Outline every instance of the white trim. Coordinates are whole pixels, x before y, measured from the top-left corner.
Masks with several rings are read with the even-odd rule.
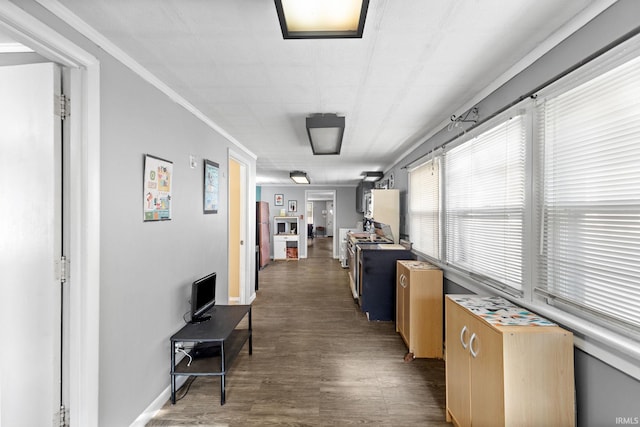
[[[167,386],[158,396],[138,417],[129,427],[143,427],[161,410],[164,405],[171,397],[171,386]],[[188,379],[188,376],[176,376],[176,391],[180,389]],[[176,358],[176,362],[178,364],[180,359]]]
[[[333,246],[332,255],[333,259],[339,259],[339,247],[340,243],[338,233],[337,221],[336,221],[338,209],[337,204],[337,192],[334,188],[333,190],[330,189],[314,191],[313,189],[307,190],[305,188],[305,204],[304,208],[305,216],[306,219],[306,205],[310,202],[309,197],[309,193],[312,193],[320,191],[324,193],[331,193],[334,212],[333,217],[333,228],[332,226]],[[303,248],[305,248],[304,258],[308,258],[307,243],[306,227],[307,221],[305,220],[305,225],[304,242],[299,242],[299,247],[301,244]]]
[[[72,27],[95,44],[129,68],[135,73],[169,97],[171,100],[180,105],[241,150],[254,159],[258,157],[220,126],[208,117],[192,104],[176,92],[112,42],[71,11],[56,0],[35,0],[60,19]]]
[[[71,68],[72,112],[79,119],[73,121],[71,129],[71,149],[70,158],[72,175],[70,189],[70,256],[71,264],[69,354],[70,365],[69,380],[70,417],[75,425],[98,426],[99,390],[99,302],[100,268],[100,86],[99,63],[96,58],[7,0],[0,0],[0,25],[19,41],[34,49],[37,53],[52,61]]]
[[[31,48],[39,54],[54,62],[70,67],[78,67],[97,62],[96,58],[89,53],[74,45],[65,38],[9,1],[5,0],[0,0],[0,22],[0,26],[10,34],[13,38]]]

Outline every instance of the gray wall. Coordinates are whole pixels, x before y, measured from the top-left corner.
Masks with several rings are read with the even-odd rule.
[[[217,298],[222,304],[227,301],[228,258],[226,245],[227,237],[227,150],[230,144],[193,116],[119,64],[107,58],[101,58],[102,93],[102,209],[101,246],[100,413],[101,425],[126,425],[135,419],[168,385],[168,338],[183,325],[183,315],[189,308],[190,282],[211,272],[217,272]],[[173,220],[164,222],[143,222],[141,207],[142,153],[148,153],[173,161]],[[202,211],[203,171],[202,161],[205,157],[220,164],[219,210],[217,214],[204,215]],[[192,170],[189,165],[189,154],[198,158],[198,167]]]
[[[590,23],[575,33],[528,68],[478,103],[480,121],[488,119],[497,112],[565,71],[615,40],[638,27],[640,12],[640,2],[629,0],[620,0]],[[640,382],[606,364],[600,360],[576,348],[575,358],[577,425],[595,427],[615,425],[617,417],[639,417],[640,413],[637,402],[640,395]],[[395,173],[395,187],[401,189],[401,216],[404,228],[406,223],[407,207],[406,194],[408,187],[408,171],[403,167],[426,155],[436,148],[452,139],[454,135],[445,128],[421,144],[417,149],[391,168],[385,177],[391,172]],[[445,293],[470,293],[465,288],[450,280],[445,280]],[[401,234],[409,230],[401,227]]]
[[[193,280],[214,271],[218,273],[217,295],[220,302],[227,302],[227,204],[228,148],[241,151],[180,106],[100,49],[61,24],[33,1],[23,1],[20,6],[100,59],[101,93],[101,251],[100,316],[99,421],[101,426],[128,426],[169,386],[169,337],[184,325],[183,316],[189,309],[190,284]],[[160,222],[142,222],[142,191],[143,157],[146,153],[173,161],[173,220]],[[203,215],[203,157],[220,164],[220,206],[217,214]],[[190,169],[189,154],[198,158],[198,168]],[[251,161],[247,173],[255,175],[255,161]],[[249,218],[254,223],[255,212],[252,208]]]
[[[356,186],[350,187],[313,186],[297,185],[289,186],[261,186],[261,200],[269,203],[271,222],[271,228],[273,228],[273,217],[279,214],[279,210],[283,208],[286,210],[289,200],[297,200],[298,204],[298,215],[305,215],[304,219],[300,221],[300,225],[301,229],[306,231],[306,218],[305,195],[306,190],[320,191],[333,190],[336,192],[336,202],[334,207],[335,213],[334,220],[336,225],[336,229],[342,228],[353,227],[357,221],[362,221],[362,214],[355,211],[355,202]],[[274,194],[284,194],[284,206],[274,206]],[[301,257],[307,257],[306,245],[302,245],[299,251]],[[334,244],[335,252],[338,253],[338,239],[334,239]],[[271,256],[273,256],[273,243],[271,246]],[[325,207],[325,201],[321,204]]]

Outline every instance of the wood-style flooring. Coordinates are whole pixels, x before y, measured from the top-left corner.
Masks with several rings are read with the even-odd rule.
[[[332,238],[315,238],[308,248],[308,259],[272,262],[259,273],[259,290],[253,305],[253,355],[249,356],[246,344],[227,376],[226,405],[220,406],[220,379],[216,377],[197,377],[185,397],[174,405],[167,403],[147,426],[336,426],[362,425],[398,427],[451,425],[445,421],[445,373],[443,360],[418,359],[408,362],[404,361],[406,349],[392,322],[369,322],[354,301],[348,286],[348,274],[331,255]]]

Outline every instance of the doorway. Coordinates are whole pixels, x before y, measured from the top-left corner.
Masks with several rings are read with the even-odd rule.
[[[245,243],[244,228],[246,221],[246,207],[243,183],[246,171],[243,165],[234,159],[230,157],[229,162],[228,184],[229,182],[229,222],[229,247],[228,252],[229,256],[228,281],[228,297],[229,303],[238,303],[244,299],[241,295],[244,289],[243,282],[246,279],[243,276],[245,259],[242,255],[242,249]]]
[[[326,238],[331,237],[330,244],[332,257],[338,259],[338,249],[336,235],[337,231],[335,218],[337,217],[336,190],[305,190],[305,204],[314,204],[312,209],[314,217],[313,221],[314,227],[314,236],[319,237],[313,241],[315,246],[321,238]],[[319,234],[318,227],[322,227]],[[306,243],[303,247],[307,247]]]
[[[228,267],[228,297],[229,303],[248,304],[255,298],[255,290],[252,279],[252,268],[255,268],[255,221],[249,221],[249,217],[255,219],[255,199],[247,189],[256,187],[251,183],[248,172],[249,161],[239,153],[229,150],[228,161],[228,200],[229,204],[228,221],[229,238],[228,245],[229,250]],[[254,214],[249,214],[252,209]]]
[[[67,339],[60,345],[59,338],[62,331],[59,320],[51,323],[57,328],[52,360],[48,360],[49,350],[33,351],[39,358],[39,363],[26,371],[4,362],[0,378],[0,395],[2,410],[0,424],[11,424],[9,409],[20,410],[5,399],[14,393],[14,382],[10,380],[11,388],[5,387],[8,376],[6,368],[39,376],[42,368],[59,372],[60,356],[55,356],[60,346],[65,347],[66,385],[62,391],[59,379],[55,377],[52,383],[42,374],[25,403],[28,409],[23,414],[33,418],[22,418],[18,424],[47,425],[62,425],[70,418],[78,425],[98,425],[99,351],[99,321],[100,209],[100,168],[99,63],[96,58],[37,20],[11,2],[1,2],[0,7],[0,23],[4,33],[14,40],[30,47],[47,62],[58,64],[68,78],[68,94],[74,101],[69,105],[70,115],[75,118],[64,126],[68,148],[64,157],[64,177],[68,184],[64,188],[64,215],[61,220],[63,229],[59,236],[67,247],[65,253],[72,262],[64,262],[52,250],[48,257],[59,259],[42,270],[51,282],[55,265],[57,277],[67,277],[75,283],[66,287],[64,314],[67,326],[64,330]],[[50,307],[35,305],[11,320],[15,333],[28,329],[26,324],[36,320],[46,324]],[[32,202],[33,212],[44,217],[60,209],[44,204],[49,195],[25,192],[22,198]],[[58,306],[61,299],[60,286],[53,286],[54,294],[49,301],[51,307]],[[30,259],[42,254],[37,247],[44,246],[42,241],[30,249]],[[12,347],[20,350],[11,354],[29,354],[29,348],[21,348],[19,342],[12,342]],[[14,175],[11,180],[11,192],[24,184]],[[3,291],[8,287],[19,288],[19,283],[0,280]],[[27,156],[26,172],[39,173]],[[12,154],[9,158],[12,162],[24,161],[23,157]],[[9,223],[12,232],[23,232],[15,223]],[[65,408],[60,408],[60,393],[67,404]],[[58,204],[63,204],[59,190],[55,196]],[[35,398],[34,393],[44,393],[46,397]],[[2,302],[12,303],[17,301],[3,298]],[[2,305],[2,321],[7,313]],[[46,403],[35,406],[35,399]],[[19,209],[12,206],[11,216]],[[29,362],[21,359],[20,367]],[[61,311],[55,309],[57,319]],[[31,419],[44,421],[30,423]]]

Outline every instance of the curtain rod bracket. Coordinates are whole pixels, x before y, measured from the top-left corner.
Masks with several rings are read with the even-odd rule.
[[[451,119],[451,122],[460,123],[477,123],[479,110],[478,107],[473,107],[473,108],[467,111],[467,112],[460,116],[452,115],[450,119]]]

